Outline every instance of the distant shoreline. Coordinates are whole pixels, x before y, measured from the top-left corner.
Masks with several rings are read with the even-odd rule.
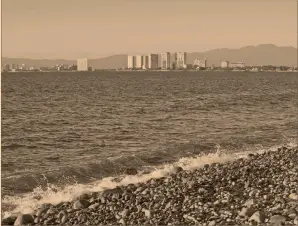
[[[93,72],[132,72],[130,73],[139,72],[196,72],[200,73],[213,72],[240,72],[259,73],[265,72],[282,73],[297,73],[298,71],[247,71],[241,70],[237,71],[229,70],[231,71],[217,70],[172,70],[126,70],[106,69],[97,69],[99,70],[89,71],[16,71],[14,72],[10,71],[6,72],[8,71],[0,72],[3,74],[10,73],[8,74],[21,73],[77,73],[82,72],[80,73]]]

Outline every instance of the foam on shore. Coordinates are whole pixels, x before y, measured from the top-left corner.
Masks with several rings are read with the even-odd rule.
[[[219,163],[224,163],[228,161],[232,161],[239,158],[246,158],[251,153],[262,153],[266,151],[274,151],[279,147],[275,146],[269,149],[261,149],[256,151],[227,154],[223,151],[218,152],[201,156],[182,158],[179,161],[172,164],[167,164],[157,168],[149,173],[140,172],[137,176],[124,176],[120,178],[110,177],[102,178],[104,179],[88,184],[77,184],[65,186],[63,189],[49,184],[45,190],[38,186],[32,193],[26,194],[20,197],[12,196],[6,196],[2,201],[2,208],[5,206],[6,210],[2,212],[2,217],[4,218],[21,213],[31,213],[42,204],[45,203],[57,204],[63,202],[71,201],[78,196],[84,193],[93,192],[100,192],[107,189],[111,189],[121,185],[127,185],[133,183],[139,183],[144,182],[152,178],[159,178],[167,175],[172,172],[174,167],[179,166],[186,170],[192,170],[200,168],[206,164]],[[297,146],[296,142],[293,142],[286,145],[288,147],[293,147]]]

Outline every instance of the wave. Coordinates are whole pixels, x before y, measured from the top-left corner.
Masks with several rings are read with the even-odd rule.
[[[149,173],[148,169],[144,169],[134,176],[125,175],[121,175],[110,177],[105,177],[99,180],[97,180],[91,183],[78,183],[70,178],[64,178],[70,182],[64,186],[60,186],[47,183],[46,186],[37,186],[32,192],[17,196],[6,195],[2,200],[2,216],[4,218],[21,213],[31,213],[39,206],[44,203],[58,204],[58,203],[70,201],[84,193],[93,192],[100,192],[105,190],[114,188],[121,185],[127,185],[133,183],[139,183],[144,182],[152,178],[157,178],[165,176],[172,172],[174,167],[179,166],[186,170],[193,170],[201,167],[207,164],[218,163],[222,163],[240,158],[246,158],[251,153],[261,153],[265,151],[275,151],[280,145],[269,148],[261,149],[256,151],[252,150],[243,152],[237,152],[231,153],[228,151],[218,149],[216,153],[208,153],[190,157],[183,157],[174,163],[153,167]],[[288,147],[296,147],[297,143],[295,141],[287,144]]]

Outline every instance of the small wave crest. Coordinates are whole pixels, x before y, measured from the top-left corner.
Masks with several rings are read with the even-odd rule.
[[[58,204],[58,203],[70,201],[84,193],[93,192],[100,192],[109,189],[115,188],[116,186],[127,185],[132,183],[134,184],[144,182],[152,178],[157,178],[166,176],[173,171],[174,167],[179,166],[186,170],[192,170],[197,169],[207,164],[218,163],[222,163],[240,158],[245,158],[249,154],[254,152],[261,153],[265,151],[275,151],[279,146],[275,146],[268,149],[260,149],[256,151],[230,153],[224,150],[222,150],[218,146],[217,152],[213,153],[199,155],[192,157],[184,157],[180,159],[172,164],[165,164],[161,166],[155,167],[149,173],[144,170],[137,175],[133,176],[125,175],[121,175],[117,177],[106,177],[88,184],[76,183],[69,184],[63,187],[55,185],[49,183],[45,186],[38,186],[32,192],[18,196],[5,196],[2,200],[2,216],[4,218],[21,213],[31,213],[39,206],[44,203]],[[296,147],[298,143],[292,142],[285,146],[292,147]]]

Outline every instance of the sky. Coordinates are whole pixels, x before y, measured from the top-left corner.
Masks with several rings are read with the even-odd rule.
[[[2,0],[2,57],[20,57],[36,59],[76,59],[81,57],[98,58],[116,54],[135,54],[184,51],[189,52],[200,52],[220,48],[238,48],[249,45],[270,44],[281,46],[292,46],[297,47],[297,0],[292,0]]]

